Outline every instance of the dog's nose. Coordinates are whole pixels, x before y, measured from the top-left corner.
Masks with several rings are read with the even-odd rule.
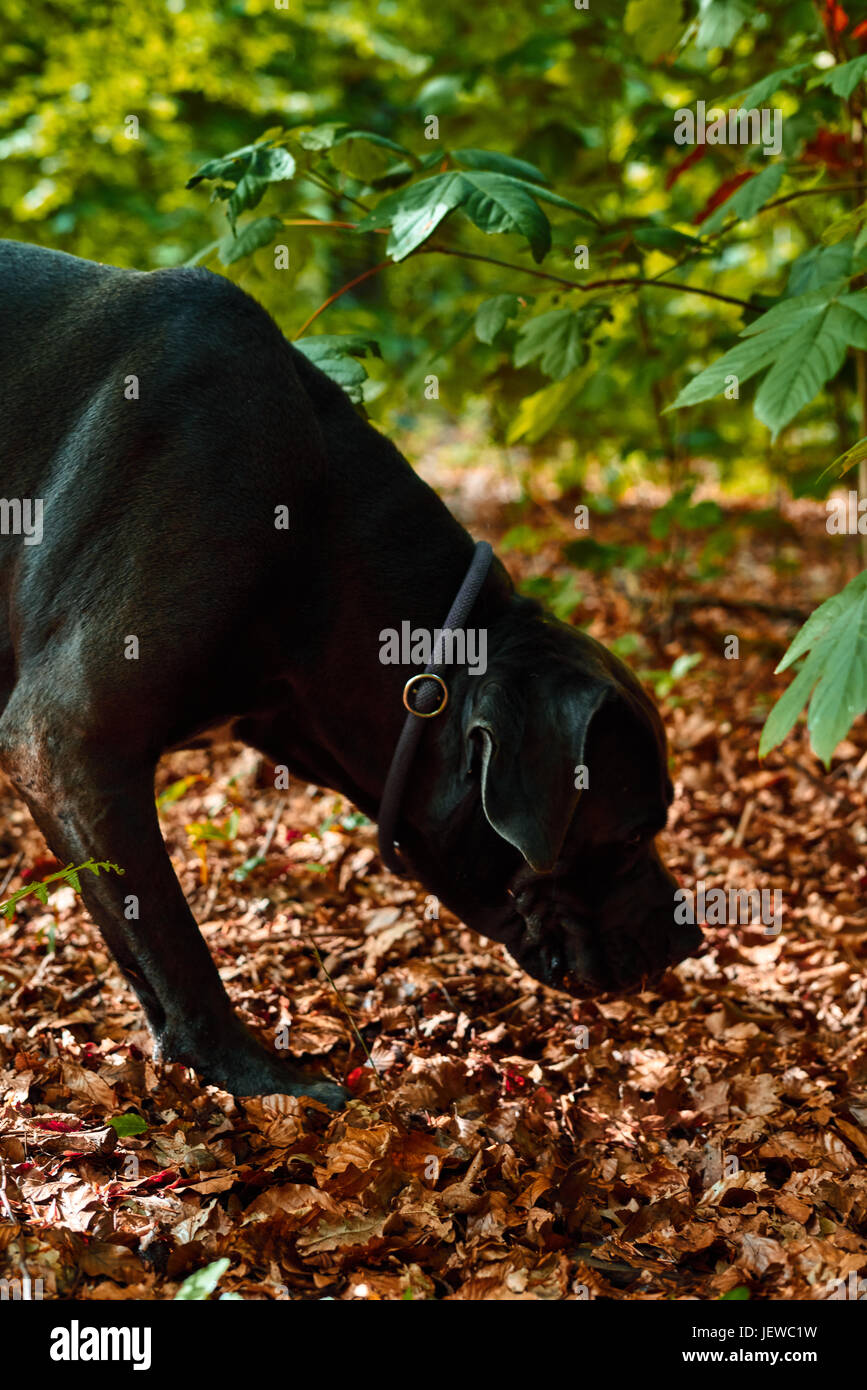
[[[669,940],[668,965],[672,966],[697,953],[703,945],[703,933],[697,925],[692,924],[678,925],[673,928]]]

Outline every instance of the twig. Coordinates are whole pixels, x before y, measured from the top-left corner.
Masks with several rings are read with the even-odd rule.
[[[740,848],[743,844],[749,822],[756,804],[755,798],[750,797],[745,804],[732,843],[734,848]]]
[[[2,884],[0,884],[0,897],[1,899],[16,875],[24,858],[24,851],[22,850],[4,878]]]
[[[677,595],[672,598],[671,603],[673,608],[693,608],[716,607],[730,611],[753,610],[770,617],[777,617],[804,623],[810,615],[809,611],[793,606],[775,604],[757,600],[727,598],[722,595]]]
[[[318,949],[312,938],[308,937],[308,941],[313,951],[318,964],[334,992],[355,1037],[363,1051],[373,1071],[384,1102],[389,1104],[379,1071],[366,1044],[351,1015],[336,984],[326,967]]]
[[[418,247],[403,261],[386,260],[378,263],[343,285],[325,300],[307,319],[292,337],[296,342],[317,318],[340,297],[368,278],[393,265],[403,264],[421,254],[441,254],[491,264],[584,293],[607,288],[632,287],[645,287],[666,289],[681,293],[696,295],[736,306],[757,315],[764,311],[749,301],[697,286],[654,278],[632,276],[593,281],[584,283],[482,254],[434,243]]]
[[[202,911],[202,921],[208,921],[209,920],[217,899],[223,875],[223,867],[222,863],[218,863],[214,873]]]
[[[370,268],[342,286],[330,296],[308,317],[294,336],[294,341],[300,339],[312,323],[332,304],[340,297],[360,283],[389,266],[397,263],[387,259]]]
[[[842,807],[848,812],[856,809],[855,805],[849,799],[842,790],[831,791],[820,778],[816,776],[806,767],[795,759],[786,754],[781,753],[779,749],[777,751],[785,763],[807,779],[813,785],[829,800],[834,803],[835,808]]]
[[[743,308],[759,315],[763,310],[749,301],[696,286],[654,278],[634,276],[584,282],[580,282],[545,272],[507,262],[479,253],[470,252],[437,244],[419,247],[413,254],[431,253],[452,255],[464,259],[486,262],[584,292],[600,289],[625,286],[661,288],[702,296]]]
[[[267,857],[284,811],[284,804],[281,800],[278,804],[273,815],[265,837],[257,853],[257,857],[264,859]]]

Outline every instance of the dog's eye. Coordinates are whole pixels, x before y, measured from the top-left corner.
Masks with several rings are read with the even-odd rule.
[[[624,843],[627,848],[634,848],[640,845],[644,838],[644,832],[638,831],[627,838]]]

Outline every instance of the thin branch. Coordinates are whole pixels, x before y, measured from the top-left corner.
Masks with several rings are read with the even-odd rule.
[[[341,198],[355,205],[367,214],[370,210],[361,200],[350,194],[335,187],[320,175],[308,170],[301,175],[322,189],[328,192],[337,198]]]
[[[588,290],[610,286],[644,286],[669,289],[679,292],[701,296],[737,306],[757,314],[764,312],[760,306],[755,305],[750,301],[691,285],[663,280],[637,277],[626,277],[604,281],[592,282],[581,288]]]
[[[797,190],[779,198],[771,200],[759,210],[763,212],[800,198],[835,193],[853,191],[861,191],[861,184],[848,184],[829,185],[805,189]]]
[[[313,951],[317,962],[333,991],[347,1019],[353,1034],[362,1049],[373,1072],[377,1085],[385,1103],[389,1104],[387,1095],[382,1080],[381,1075],[363,1037],[356,1024],[345,1002],[341,993],[326,966],[314,941],[308,935],[307,939]]]
[[[308,318],[294,336],[294,342],[302,337],[311,324],[332,304],[344,294],[360,283],[378,273],[382,270],[396,263],[390,260],[386,260],[368,269],[342,286],[322,303]]]
[[[346,221],[311,218],[302,218],[296,219],[280,218],[282,226],[307,226],[321,228],[338,228],[355,230],[359,224]]]
[[[629,286],[642,287],[660,287],[710,298],[746,309],[754,313],[761,313],[762,309],[748,301],[699,287],[654,278],[638,277],[621,277],[582,283],[549,273],[507,262],[478,253],[469,252],[436,244],[421,247],[412,254],[431,253],[444,254],[488,263],[546,280],[582,292],[611,287]]]

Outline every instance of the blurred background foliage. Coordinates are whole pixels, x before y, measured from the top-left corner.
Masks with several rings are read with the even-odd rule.
[[[0,234],[143,270],[193,262],[230,276],[264,304],[285,330],[349,385],[386,429],[472,418],[503,451],[520,443],[523,458],[553,460],[561,488],[580,486],[591,463],[604,481],[602,505],[638,478],[664,483],[677,527],[722,525],[692,507],[695,480],[712,478],[719,493],[742,497],[785,487],[792,495],[824,496],[835,481],[831,463],[848,449],[867,496],[867,468],[857,443],[867,432],[867,245],[862,114],[867,48],[867,7],[849,0],[553,0],[529,7],[484,0],[233,0],[139,0],[134,4],[0,0]],[[742,104],[782,112],[782,145],[772,155],[757,144],[677,145],[675,112],[701,101],[724,110]],[[419,185],[461,170],[478,181],[449,212]],[[737,399],[725,394],[718,359],[736,347],[744,384]],[[582,561],[604,568],[609,558],[588,539]],[[755,393],[758,360],[772,371]],[[776,334],[776,356],[760,356]]]
[[[725,106],[760,77],[803,62],[818,76],[834,60],[827,28],[856,56],[865,48],[853,10],[793,0],[756,4],[743,0],[634,0],[626,6],[553,0],[537,7],[421,0],[288,0],[206,4],[193,0],[140,0],[134,5],[4,0],[0,57],[0,233],[141,269],[184,263],[226,232],[222,207],[184,185],[199,165],[272,131],[339,121],[395,140],[420,157],[463,147],[499,151],[535,164],[558,193],[593,211],[597,227],[552,207],[553,243],[543,270],[573,281],[658,275],[763,304],[784,292],[792,265],[859,196],[846,193],[800,199],[741,222],[728,237],[707,237],[681,270],[678,265],[700,227],[701,217],[731,179],[775,165],[755,146],[678,147],[673,141],[674,109],[703,100]],[[493,239],[463,220],[449,230],[453,244],[514,263],[514,270],[444,255],[421,255],[365,280],[318,319],[314,331],[366,334],[379,342],[383,360],[366,391],[373,412],[413,416],[429,373],[439,375],[441,409],[451,416],[483,396],[495,437],[506,440],[522,402],[551,384],[537,359],[514,361],[521,317],[592,299],[606,306],[587,361],[568,377],[549,431],[542,417],[523,439],[546,433],[567,441],[563,469],[578,475],[590,450],[616,472],[626,462],[681,467],[699,455],[748,488],[782,475],[796,492],[812,489],[826,464],[860,434],[852,360],[773,446],[767,429],[740,404],[720,398],[688,412],[662,415],[689,377],[731,345],[745,320],[741,308],[697,295],[620,286],[599,299],[538,278],[524,240],[512,232]],[[202,262],[237,279],[270,309],[290,337],[324,298],[380,260],[379,236],[293,226],[280,238],[290,249],[290,274],[275,269],[271,247],[226,268],[212,249]],[[856,183],[841,99],[829,88],[788,82],[764,97],[785,114],[782,194],[815,183]],[[273,185],[266,213],[324,220],[353,217],[353,204],[308,179]],[[520,296],[517,313],[491,343],[480,342],[473,323],[479,304],[499,293]],[[364,181],[339,171],[334,185],[368,203]],[[575,272],[573,247],[588,244],[590,269]],[[431,114],[439,120],[439,140],[425,139]],[[130,138],[128,117],[138,118],[137,138]]]

